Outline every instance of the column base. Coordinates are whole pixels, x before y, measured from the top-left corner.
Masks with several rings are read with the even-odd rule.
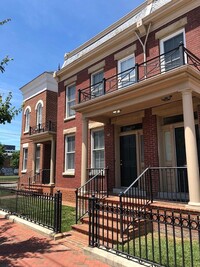
[[[189,203],[185,206],[187,206],[191,208],[193,207],[196,208],[200,209],[200,202],[190,202],[192,201],[188,202]]]

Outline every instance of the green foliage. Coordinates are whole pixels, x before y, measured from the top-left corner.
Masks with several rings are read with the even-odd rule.
[[[5,152],[4,145],[0,144],[0,169],[2,167],[6,158]]]
[[[14,153],[13,151],[10,161],[10,165],[14,168],[19,168],[19,163],[20,151],[15,151]]]
[[[14,107],[12,105],[11,101],[12,97],[12,93],[10,91],[8,95],[4,101],[1,95],[0,98],[0,124],[11,123],[11,120],[17,115],[21,112],[21,108],[17,109]]]

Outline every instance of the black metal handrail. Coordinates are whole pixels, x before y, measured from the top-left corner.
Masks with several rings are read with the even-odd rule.
[[[19,190],[12,189],[4,187],[0,187],[0,209],[5,211],[9,213],[38,224],[53,230],[55,232],[61,232],[62,195],[63,194],[59,191],[53,195],[51,194],[41,194],[33,191]]]
[[[136,212],[142,211],[147,208],[147,206],[155,200],[166,201],[170,201],[182,203],[188,202],[189,198],[188,194],[187,167],[149,167],[144,170],[132,184],[123,192],[119,193],[119,198],[120,206],[121,210],[126,209],[132,210],[133,212],[138,211]],[[122,233],[128,229],[124,229],[124,224],[125,218],[121,215],[121,223],[120,228]],[[126,214],[126,227],[128,222],[130,219],[130,226],[132,222],[131,219],[130,214]]]
[[[48,121],[44,123],[40,123],[37,125],[29,128],[29,134],[31,135],[40,133],[45,132],[56,132],[56,128],[57,126],[56,122]]]
[[[194,66],[198,70],[200,71],[200,59],[183,46],[182,42],[178,47],[151,59],[146,61],[139,64],[136,63],[134,67],[117,74],[108,78],[104,78],[102,81],[97,84],[93,85],[83,89],[79,89],[78,94],[78,103],[82,103],[92,99],[131,85],[152,77],[163,73],[173,69],[177,68],[186,64]],[[94,88],[98,88],[101,87],[101,90],[100,90],[96,93]]]
[[[89,180],[82,186],[76,189],[76,224],[83,217],[87,214],[88,214],[89,207],[88,202],[89,197],[93,196],[93,195],[101,199],[107,196],[108,196],[108,169],[99,169],[91,168],[93,169],[88,169],[88,176]]]
[[[48,184],[50,181],[50,169],[40,169],[40,170],[36,172],[33,176],[29,177],[29,185],[34,184]]]

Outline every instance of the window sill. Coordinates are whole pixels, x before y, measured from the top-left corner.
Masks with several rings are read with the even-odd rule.
[[[27,173],[27,170],[22,170],[21,173],[23,174]]]
[[[74,176],[75,175],[75,171],[73,170],[69,171],[67,171],[62,173],[63,176]]]
[[[75,119],[75,115],[70,117],[64,118],[64,122],[65,122]]]
[[[23,134],[28,134],[30,132],[28,131],[24,131]]]

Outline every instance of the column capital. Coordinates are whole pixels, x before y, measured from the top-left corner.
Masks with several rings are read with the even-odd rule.
[[[192,94],[192,89],[183,89],[185,90],[181,90],[182,95],[188,95]]]

